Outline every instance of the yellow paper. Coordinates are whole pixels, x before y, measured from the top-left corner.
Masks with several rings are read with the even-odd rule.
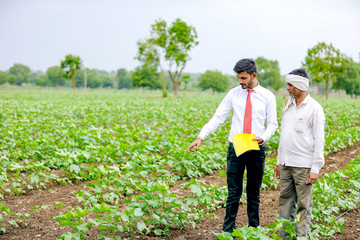
[[[245,152],[251,150],[260,150],[259,146],[257,141],[254,141],[251,139],[256,138],[255,135],[256,134],[250,134],[240,133],[232,136],[233,143],[235,150],[236,156],[239,156]]]

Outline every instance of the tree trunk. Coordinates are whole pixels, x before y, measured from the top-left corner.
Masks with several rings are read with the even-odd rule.
[[[75,79],[76,71],[74,71],[74,72],[71,79],[72,81],[73,89],[73,93],[75,96]]]
[[[178,87],[176,83],[176,75],[173,75],[169,69],[168,73],[170,77],[170,79],[172,83],[174,91],[174,96],[177,97]]]
[[[329,81],[328,80],[324,80],[326,81],[326,100],[328,100],[328,89]]]
[[[174,86],[174,96],[177,97],[178,96],[178,92],[179,84],[178,85],[175,81],[173,88]]]
[[[176,74],[175,74],[173,83],[174,87],[174,94],[176,98],[178,96],[178,92],[181,81],[182,69],[180,72],[176,72]]]
[[[167,94],[166,87],[164,74],[162,69],[160,72],[161,73],[162,83],[162,95],[163,97],[167,97]]]

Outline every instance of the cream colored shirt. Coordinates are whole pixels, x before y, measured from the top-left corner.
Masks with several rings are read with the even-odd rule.
[[[288,166],[296,167],[311,168],[310,172],[319,173],[320,169],[324,166],[324,132],[325,118],[322,106],[308,94],[301,104],[297,107],[295,100],[288,110],[283,115],[281,127],[280,141],[277,158],[277,164]]]
[[[224,122],[231,111],[233,110],[233,114],[231,128],[229,138],[229,142],[233,142],[231,136],[243,132],[244,117],[247,97],[248,94],[247,89],[243,89],[239,86],[230,90],[218,107],[214,115],[208,123],[204,125],[199,135],[200,139],[204,139],[220,125]],[[274,133],[278,126],[276,114],[276,100],[274,94],[270,91],[258,84],[258,85],[252,89],[255,90],[251,93],[252,109],[252,128],[251,133],[255,134],[256,138],[262,138],[266,143]],[[267,126],[265,130],[265,121]]]

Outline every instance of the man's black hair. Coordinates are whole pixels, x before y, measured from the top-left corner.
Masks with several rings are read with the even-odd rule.
[[[297,75],[298,75],[302,77],[308,78],[308,76],[305,70],[303,69],[296,69],[292,71],[288,74]]]
[[[248,74],[257,73],[257,70],[255,61],[251,58],[245,58],[240,60],[239,60],[235,65],[233,70],[237,73],[242,73],[240,72],[246,71]]]

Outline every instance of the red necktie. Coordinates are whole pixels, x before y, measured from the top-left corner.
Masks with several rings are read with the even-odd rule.
[[[251,96],[250,94],[255,90],[248,89],[248,93],[247,98],[245,111],[244,120],[243,133],[246,133],[251,134],[252,124],[252,107],[251,100]]]

